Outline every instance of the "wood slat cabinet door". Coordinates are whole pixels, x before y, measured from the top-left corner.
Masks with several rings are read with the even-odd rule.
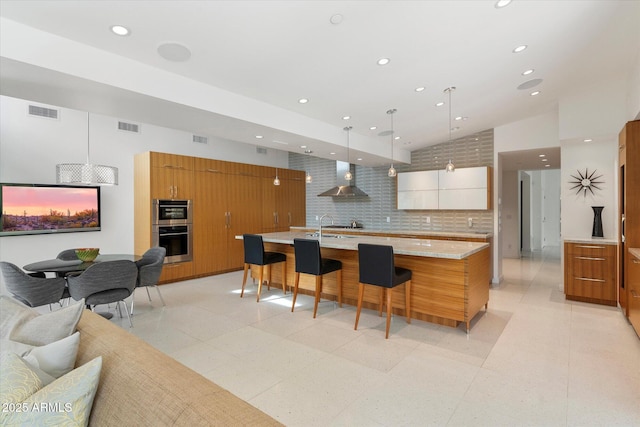
[[[227,244],[228,214],[227,205],[227,175],[206,170],[195,171],[194,177],[195,183],[193,231],[194,265],[194,275],[204,275],[226,270],[228,265]]]
[[[637,334],[640,336],[640,258],[629,254],[628,261],[628,278],[627,282],[629,299],[628,301],[629,313],[628,317]]]
[[[283,190],[284,200],[279,200],[278,203],[281,207],[282,214],[280,214],[279,228],[283,231],[289,231],[290,226],[304,226],[306,223],[306,183],[304,179],[304,171],[298,176],[285,181],[286,186]]]
[[[235,239],[236,235],[260,233],[262,228],[262,212],[261,207],[263,198],[262,191],[261,178],[256,176],[240,175],[229,175],[227,188],[228,216],[227,242],[228,260],[228,269],[237,269],[242,267],[244,263],[244,254],[243,241]]]
[[[150,152],[151,172],[151,197],[158,199],[193,199],[193,181],[194,159],[191,157],[161,153]]]
[[[275,175],[273,177],[269,176],[260,178],[260,182],[262,199],[262,203],[260,208],[261,214],[261,229],[263,233],[273,232],[277,231],[277,220],[276,194],[280,192],[279,186],[275,186],[273,182]]]
[[[565,242],[565,295],[567,299],[604,304],[613,306],[617,305],[616,258],[617,246],[607,244],[573,243]]]

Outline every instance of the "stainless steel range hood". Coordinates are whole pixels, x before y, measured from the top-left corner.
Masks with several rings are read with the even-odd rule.
[[[319,196],[346,197],[363,196],[367,196],[367,194],[355,186],[355,166],[343,161],[336,161],[337,185],[329,190],[317,195]],[[347,181],[344,177],[345,173],[350,170],[353,176],[353,180]]]

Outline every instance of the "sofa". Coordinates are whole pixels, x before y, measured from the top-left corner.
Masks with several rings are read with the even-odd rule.
[[[75,366],[80,366],[99,356],[102,356],[102,368],[98,387],[90,414],[89,425],[102,426],[159,426],[163,425],[208,426],[213,425],[236,426],[240,425],[263,426],[282,425],[271,417],[192,370],[156,349],[131,333],[88,310],[84,310],[76,329],[80,332],[80,343]]]

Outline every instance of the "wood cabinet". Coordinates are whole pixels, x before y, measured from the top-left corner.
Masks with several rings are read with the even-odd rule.
[[[421,171],[402,173],[398,174],[397,201],[397,208],[408,210],[412,209],[433,210],[487,210],[492,208],[491,193],[491,167],[474,167],[470,168],[457,168],[453,174],[442,170]]]
[[[638,190],[640,186],[640,120],[635,120],[627,123],[619,135],[619,214],[619,236],[618,240],[619,248],[618,281],[618,300],[624,315],[629,316],[629,304],[631,297],[628,285],[631,262],[631,257],[628,248],[640,248],[640,194]],[[640,332],[637,327],[635,332]]]
[[[274,187],[275,168],[232,162],[152,152],[137,154],[134,160],[135,183],[134,190],[135,253],[142,254],[152,245],[152,222],[151,205],[153,199],[191,199],[193,208],[193,262],[165,264],[161,278],[162,283],[224,272],[243,268],[244,252],[242,241],[234,237],[246,233],[259,233],[264,231],[264,211],[269,210],[272,220],[274,211],[280,221],[268,231],[288,230],[290,225],[304,225],[306,218],[305,204],[306,190],[303,171],[280,169],[281,186]]]
[[[629,251],[628,277],[627,284],[629,294],[628,305],[628,317],[637,334],[640,336],[640,248],[634,248],[633,252]]]
[[[584,243],[576,242],[564,242],[564,270],[565,274],[564,281],[565,298],[571,300],[581,301],[616,306],[617,302],[616,271],[617,245],[604,243],[584,241]]]
[[[158,199],[193,199],[193,180],[194,158],[185,156],[175,155],[162,153],[150,152],[151,178],[151,197]]]

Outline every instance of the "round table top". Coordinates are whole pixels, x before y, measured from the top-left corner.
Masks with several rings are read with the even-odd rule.
[[[129,254],[100,254],[93,262],[84,262],[81,260],[70,260],[52,259],[40,261],[28,264],[23,267],[24,270],[35,272],[52,272],[65,273],[85,270],[95,263],[109,261],[123,260],[136,261],[142,258],[141,256]]]

